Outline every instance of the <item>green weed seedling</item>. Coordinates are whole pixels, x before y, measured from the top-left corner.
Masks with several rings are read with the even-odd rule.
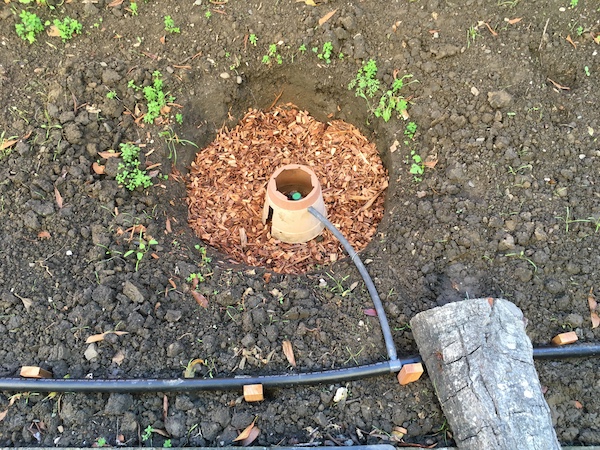
[[[21,19],[21,23],[15,24],[16,32],[19,37],[24,40],[31,44],[36,41],[36,35],[43,31],[44,31],[44,26],[39,17],[35,13],[31,13],[27,11],[22,11],[19,16]]]
[[[249,39],[250,44],[254,46],[256,46],[258,41],[256,34],[250,34]]]
[[[327,64],[331,64],[331,59],[333,48],[332,42],[328,42],[323,43],[323,47],[321,52],[317,56],[319,59],[324,60]]]
[[[210,10],[207,10],[204,15],[205,15],[205,17],[208,21],[212,16],[212,14]]]
[[[413,179],[416,183],[422,181],[422,176],[424,172],[424,164],[421,157],[415,150],[411,150],[410,156],[411,154],[412,163],[409,171],[413,175]]]
[[[174,101],[175,97],[163,91],[163,86],[162,73],[157,70],[152,73],[153,81],[152,85],[143,87],[136,85],[133,80],[129,80],[127,86],[137,91],[142,90],[147,103],[147,111],[142,120],[146,123],[154,123],[155,119],[161,116],[163,108],[170,102]]]
[[[270,65],[273,57],[276,61],[280,66],[283,62],[282,56],[277,52],[277,45],[273,43],[274,44],[270,44],[266,55],[263,56],[262,61],[263,64]]]
[[[404,134],[408,139],[413,140],[417,130],[417,124],[412,121],[408,123],[407,124],[405,128]]]
[[[171,129],[159,132],[159,136],[165,139],[165,141],[169,150],[169,154],[168,158],[173,160],[173,164],[177,164],[177,152],[176,145],[178,144],[184,146],[189,144],[198,149],[198,145],[191,141],[184,139],[180,139],[175,132]],[[176,120],[180,125],[184,119],[181,116],[181,123],[176,114]]]
[[[137,16],[138,14],[138,5],[136,1],[132,0],[130,2],[129,11],[131,12],[132,16]]]
[[[199,251],[201,255],[203,265],[204,264],[209,264],[212,260],[212,258],[208,257],[206,247],[203,247],[198,244],[194,245],[195,249]]]
[[[17,143],[18,136],[13,136],[5,137],[5,131],[0,132],[0,160],[8,156],[11,152],[12,146]]]
[[[380,99],[378,106],[374,111],[374,115],[379,118],[379,117],[383,118],[387,123],[395,112],[400,117],[405,117],[408,104],[405,98],[400,93],[400,91],[404,85],[404,80],[412,77],[412,75],[404,75],[403,77],[395,79],[391,88],[384,92]]]
[[[140,148],[130,143],[120,144],[121,156],[123,160],[118,166],[118,173],[116,176],[116,181],[132,191],[140,186],[144,188],[150,187],[152,184],[150,177],[147,175],[146,171],[139,168],[140,162],[139,158]]]
[[[165,31],[169,32],[170,33],[180,33],[180,28],[175,26],[175,25],[174,21],[170,15],[168,15],[164,17],[164,23]]]
[[[193,273],[188,276],[186,280],[187,281],[190,283],[193,283],[196,278],[200,284],[201,283],[205,282],[205,279],[203,275],[199,272],[195,273]]]
[[[375,60],[371,59],[359,69],[355,78],[349,83],[348,88],[350,90],[354,90],[357,97],[361,97],[368,101],[369,98],[373,98],[379,90],[380,86],[380,82],[376,77],[378,69]]]
[[[480,36],[477,26],[470,26],[468,30],[467,31],[467,48],[469,48],[472,43],[474,43],[477,37]]]
[[[148,252],[151,248],[152,245],[158,245],[158,243],[155,239],[151,238],[147,241],[143,238],[143,232],[140,232],[138,243],[138,250],[129,250],[122,256],[126,258],[134,254],[136,255],[136,264],[135,268],[136,272],[138,271],[140,262]]]
[[[305,44],[302,44],[298,49],[299,52],[303,54],[307,51],[307,48]]]
[[[82,24],[75,19],[71,19],[71,18],[67,16],[63,20],[55,19],[52,24],[58,29],[60,36],[64,42],[71,39],[76,34],[81,34],[82,28]]]

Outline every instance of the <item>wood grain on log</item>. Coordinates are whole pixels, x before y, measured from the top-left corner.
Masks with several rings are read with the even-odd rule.
[[[549,450],[560,449],[553,427],[549,408],[544,398],[533,361],[532,345],[525,332],[525,322],[522,312],[512,303],[502,299],[468,299],[417,314],[410,322],[415,339],[459,449],[478,450],[484,449],[521,450],[530,449]]]

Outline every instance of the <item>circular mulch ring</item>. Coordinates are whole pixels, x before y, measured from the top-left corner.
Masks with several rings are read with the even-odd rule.
[[[357,251],[364,248],[375,233],[383,214],[384,192],[388,185],[388,176],[376,149],[353,125],[337,120],[325,124],[314,119],[307,113],[288,103],[267,112],[251,109],[233,130],[223,128],[209,146],[198,152],[187,179],[189,225],[203,241],[242,262],[252,266],[263,266],[281,273],[301,273],[344,257],[344,250],[334,236],[326,229],[320,237],[303,244],[286,244],[270,236],[270,223],[263,225],[261,218],[268,179],[278,167],[288,164],[303,164],[311,167],[320,181],[329,219],[344,235]]]

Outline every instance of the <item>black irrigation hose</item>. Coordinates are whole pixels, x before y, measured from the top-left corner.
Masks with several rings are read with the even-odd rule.
[[[0,391],[63,392],[126,393],[211,391],[220,390],[241,390],[244,385],[255,384],[261,384],[267,388],[328,383],[335,383],[388,374],[393,372],[390,361],[386,361],[369,365],[318,372],[261,376],[242,376],[231,378],[199,379],[103,379],[99,380],[87,379],[40,379],[18,378],[0,378]],[[600,343],[587,343],[554,347],[533,347],[533,357],[537,359],[564,359],[574,357],[588,357],[600,355]],[[421,362],[421,357],[418,355],[410,357],[402,358],[398,360],[399,365]]]
[[[309,205],[308,211],[322,223],[326,226],[331,233],[340,241],[361,275],[370,294],[378,316],[386,347],[391,366],[395,368],[394,372],[400,371],[402,364],[398,361],[397,352],[394,343],[392,333],[382,304],[376,289],[368,272],[356,252],[340,231],[325,217],[318,211]]]

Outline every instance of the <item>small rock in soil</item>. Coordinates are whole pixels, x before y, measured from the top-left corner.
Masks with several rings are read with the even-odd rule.
[[[167,310],[166,314],[165,315],[165,320],[169,322],[178,322],[181,318],[183,313],[179,310]]]
[[[185,414],[179,413],[172,416],[168,416],[165,421],[165,428],[172,438],[179,438],[184,436],[187,431]]]
[[[497,109],[505,108],[511,104],[512,100],[512,96],[508,93],[503,90],[501,91],[496,91],[488,92],[488,101],[491,107]]]
[[[167,347],[167,356],[170,357],[174,357],[178,355],[183,352],[184,348],[182,344],[178,341],[171,344]]]
[[[104,413],[108,415],[121,415],[130,409],[133,404],[133,398],[131,394],[111,393],[104,409]]]
[[[145,294],[143,290],[135,285],[130,281],[126,281],[123,288],[123,294],[128,298],[135,303],[143,303],[145,300]]]
[[[88,346],[84,353],[84,357],[89,361],[97,357],[98,353],[96,349],[96,345],[93,343]]]

